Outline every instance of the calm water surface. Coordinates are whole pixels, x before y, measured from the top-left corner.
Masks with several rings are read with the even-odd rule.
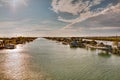
[[[109,54],[108,55],[102,54],[102,51],[86,49],[79,48],[75,49],[68,48],[70,47],[62,44],[40,38],[34,41],[34,42],[23,45],[19,45],[18,44],[17,49],[11,50],[0,50],[0,80],[120,80],[120,56],[113,55]]]

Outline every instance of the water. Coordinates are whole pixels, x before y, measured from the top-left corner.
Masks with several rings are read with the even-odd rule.
[[[120,56],[113,55],[109,54],[102,54],[102,51],[86,49],[82,48],[72,49],[68,47],[70,46],[62,45],[62,44],[40,38],[34,41],[34,42],[23,45],[19,45],[18,44],[17,49],[11,50],[0,50],[0,80],[120,80]]]

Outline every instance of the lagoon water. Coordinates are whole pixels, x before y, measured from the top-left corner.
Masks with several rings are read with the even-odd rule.
[[[73,48],[73,49],[66,45],[63,45],[54,41],[50,41],[42,38],[39,38],[33,42],[22,45],[18,45],[16,49],[12,50],[0,50],[0,80],[120,80],[120,56],[109,54],[102,54],[102,51],[86,49],[84,48]]]

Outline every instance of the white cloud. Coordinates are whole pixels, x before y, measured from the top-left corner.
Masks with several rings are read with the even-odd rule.
[[[93,30],[120,30],[120,27],[110,27],[106,26],[108,27],[101,27],[103,28],[99,27],[91,27],[88,29]]]
[[[94,0],[92,1],[88,0],[82,1],[84,0],[77,0],[76,3],[72,2],[76,0],[53,0],[52,3],[53,10],[58,13],[59,12],[65,12],[70,13],[74,15],[78,15],[80,13],[84,11],[85,12],[89,11],[91,7],[99,4],[104,0]]]
[[[52,5],[53,11],[57,12],[55,13],[63,12],[70,13],[74,15],[79,15],[79,17],[75,19],[69,20],[67,20],[59,16],[58,19],[59,20],[64,22],[68,22],[72,23],[73,22],[77,22],[78,21],[79,22],[85,20],[85,19],[90,17],[96,14],[97,13],[99,13],[102,9],[103,11],[103,8],[99,8],[94,11],[94,12],[89,10],[91,10],[91,7],[93,7],[101,3],[103,0],[94,0],[92,1],[88,0],[82,1],[84,0],[77,0],[76,3],[74,3],[72,2],[76,0],[54,0],[52,1]]]
[[[110,14],[110,13],[113,14],[119,14],[120,12],[120,3],[116,4],[118,5],[112,5],[114,4],[110,3],[107,5],[105,6],[107,7],[99,7],[93,10],[92,11],[92,7],[94,7],[101,4],[103,1],[106,1],[104,0],[91,0],[93,1],[88,0],[82,1],[84,0],[75,0],[77,1],[73,0],[52,0],[52,5],[53,11],[54,11],[59,14],[59,12],[63,12],[70,13],[73,15],[78,15],[80,16],[75,19],[70,19],[68,20],[60,16],[58,18],[59,22],[60,21],[66,22],[71,24],[69,24],[64,27],[65,28],[63,29],[68,28],[74,24],[79,23],[77,22],[81,22],[87,19],[101,15]],[[75,1],[74,3],[72,2]]]
[[[48,32],[54,30],[50,27],[48,26],[50,25],[45,24],[47,25],[43,24],[40,23],[42,22],[35,24],[37,23],[30,23],[34,20],[30,19],[21,19],[23,20],[10,21],[8,20],[0,21],[0,36],[14,36],[18,35],[31,36],[42,36],[42,37],[49,34]],[[43,23],[46,23],[51,21],[43,21]]]

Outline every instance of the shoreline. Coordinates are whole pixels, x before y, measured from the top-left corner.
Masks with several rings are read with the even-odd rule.
[[[43,38],[54,41],[60,42],[64,45],[69,45],[71,49],[72,48],[89,48],[101,50],[106,51],[106,53],[111,52],[109,53],[116,54],[120,55],[120,37],[108,37],[110,38],[106,37],[105,38],[101,37],[43,37]],[[111,44],[106,44],[102,42],[99,43],[97,40],[104,41],[109,41],[114,43],[110,45]]]
[[[15,49],[16,47],[16,45],[21,44],[23,44],[31,42],[35,40],[36,39],[38,38],[36,37],[13,37],[11,38],[0,38],[0,49]]]

